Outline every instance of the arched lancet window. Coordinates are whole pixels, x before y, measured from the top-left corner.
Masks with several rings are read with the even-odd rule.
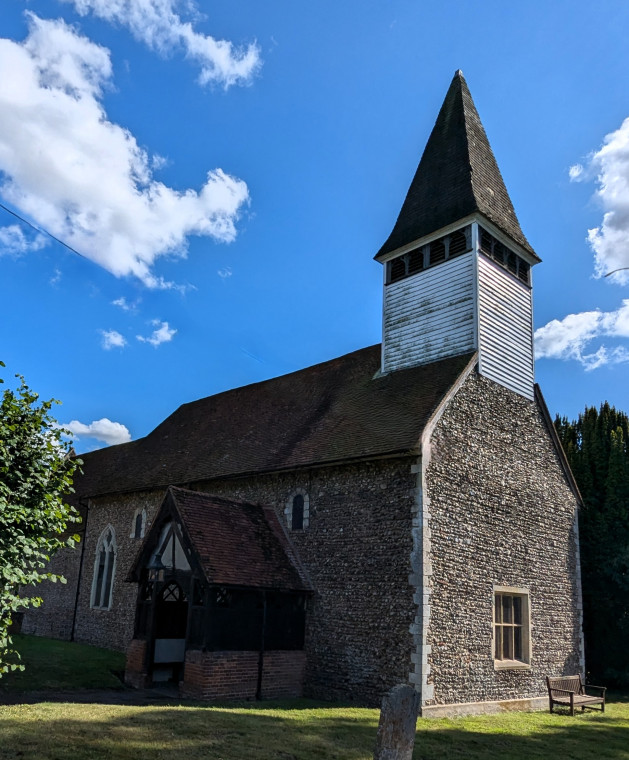
[[[115,533],[113,528],[110,524],[102,533],[97,544],[91,599],[91,608],[109,609],[111,605],[112,588],[115,570],[116,550]]]
[[[146,510],[140,508],[135,511],[131,529],[130,537],[136,539],[144,538],[147,518]]]
[[[309,497],[307,493],[304,489],[296,489],[291,495],[287,501],[284,512],[286,517],[287,524],[291,531],[301,531],[306,530],[309,526],[310,511],[309,508]]]
[[[292,530],[303,530],[304,504],[304,497],[300,494],[296,494],[293,499],[291,523]]]

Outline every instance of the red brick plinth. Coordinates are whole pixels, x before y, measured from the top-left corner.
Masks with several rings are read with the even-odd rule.
[[[182,697],[205,700],[226,700],[255,699],[257,690],[259,653],[254,651],[237,651],[203,652],[196,650],[189,650],[186,655],[183,681],[179,684]],[[301,651],[267,651],[264,655],[262,679],[262,697],[267,699],[274,698],[294,698],[302,695],[305,664],[305,653]]]
[[[150,685],[150,680],[146,668],[146,649],[147,643],[145,640],[133,639],[127,649],[124,682],[134,688],[145,688]]]

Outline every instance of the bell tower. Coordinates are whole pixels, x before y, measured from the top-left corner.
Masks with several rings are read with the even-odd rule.
[[[486,135],[461,71],[456,71],[393,230],[375,258],[384,265],[384,285],[382,373],[428,363],[475,350],[479,353],[479,373],[532,400],[534,391],[532,307],[532,266],[540,261],[522,231]]]

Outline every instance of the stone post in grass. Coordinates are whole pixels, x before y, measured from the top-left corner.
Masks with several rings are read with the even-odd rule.
[[[374,760],[411,760],[414,746],[416,727],[420,701],[420,696],[412,687],[405,685],[398,685],[389,691],[383,698],[374,754]]]

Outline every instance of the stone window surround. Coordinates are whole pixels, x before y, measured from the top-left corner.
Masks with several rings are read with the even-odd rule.
[[[139,507],[135,510],[133,517],[131,525],[130,538],[135,539],[140,539],[144,538],[147,524],[147,513],[145,508]],[[137,518],[140,513],[142,517],[140,534],[138,537],[136,530],[136,522]]]
[[[303,496],[304,503],[303,508],[303,526],[301,531],[298,530],[294,532],[304,532],[309,526],[309,497],[307,491],[301,487],[293,491],[288,498],[285,507],[284,512],[288,529],[292,532],[292,511],[294,498],[298,495]]]
[[[114,583],[116,571],[117,547],[114,527],[109,523],[101,533],[96,547],[92,585],[90,597],[90,608],[97,610],[107,611],[111,609],[113,598]],[[95,603],[99,570],[99,565],[100,553],[104,542],[109,538],[108,546],[111,550],[106,552],[106,563],[101,583],[102,583],[100,596],[102,599],[102,592],[106,583],[109,572],[109,562],[113,563],[110,577],[109,596],[107,606],[101,605],[96,606]]]
[[[528,588],[524,587],[506,586],[493,584],[492,596],[492,627],[491,650],[495,670],[530,670],[531,666],[532,649],[531,644],[531,623],[530,600],[530,592]],[[522,644],[523,660],[499,660],[495,658],[495,632],[496,628],[495,613],[495,600],[496,594],[503,594],[515,596],[522,598],[522,618],[523,622],[522,629]]]

